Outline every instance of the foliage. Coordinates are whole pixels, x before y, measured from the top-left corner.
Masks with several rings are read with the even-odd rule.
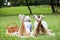
[[[50,0],[28,0],[29,5],[39,5],[48,4],[49,5],[50,4]],[[6,1],[11,3],[11,6],[17,6],[26,5],[26,0],[8,0]],[[3,2],[3,5],[6,0],[2,0],[2,1],[0,0],[2,2]]]
[[[4,0],[0,0],[0,9],[4,4]]]

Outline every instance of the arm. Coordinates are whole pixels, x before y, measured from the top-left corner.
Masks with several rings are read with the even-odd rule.
[[[39,22],[39,20],[37,16],[36,15],[32,16]]]

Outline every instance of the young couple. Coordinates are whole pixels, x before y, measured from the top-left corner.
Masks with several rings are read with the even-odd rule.
[[[18,31],[18,35],[21,36],[31,36],[29,35],[38,36],[39,34],[43,34],[54,35],[49,31],[47,23],[43,20],[44,16],[42,15],[38,16],[34,15],[33,18],[35,19],[34,26],[34,30],[32,30],[32,25],[31,21],[32,21],[30,17],[29,16],[21,15],[20,13],[19,18],[21,21],[21,26]]]

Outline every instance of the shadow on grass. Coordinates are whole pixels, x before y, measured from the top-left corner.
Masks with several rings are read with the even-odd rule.
[[[28,15],[60,15],[60,12],[57,12],[53,13],[31,13],[33,14],[28,13],[26,14],[22,13],[20,14]],[[18,16],[19,14],[9,14],[7,15],[0,15],[1,16]]]

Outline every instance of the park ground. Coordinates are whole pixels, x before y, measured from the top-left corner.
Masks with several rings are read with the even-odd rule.
[[[21,7],[6,7],[8,8],[4,7],[6,8],[1,8],[0,11],[0,40],[60,40],[60,14],[58,13],[54,14],[53,12],[52,14],[52,11],[50,7],[51,6],[31,6],[31,8],[33,13],[34,14],[30,15],[29,14],[28,8],[25,6]],[[35,14],[39,15],[42,14],[46,17],[44,19],[48,24],[48,28],[52,30],[53,33],[55,33],[55,36],[41,35],[37,36],[39,37],[33,37],[35,38],[31,37],[23,38],[15,36],[8,36],[5,34],[6,28],[8,25],[8,23],[13,22],[16,22],[19,28],[21,23],[21,22],[18,18],[18,14],[22,14],[29,15],[31,17],[31,21],[33,25],[34,21],[33,16]],[[12,24],[13,24],[14,23],[12,23]],[[34,29],[34,26],[33,27]]]

